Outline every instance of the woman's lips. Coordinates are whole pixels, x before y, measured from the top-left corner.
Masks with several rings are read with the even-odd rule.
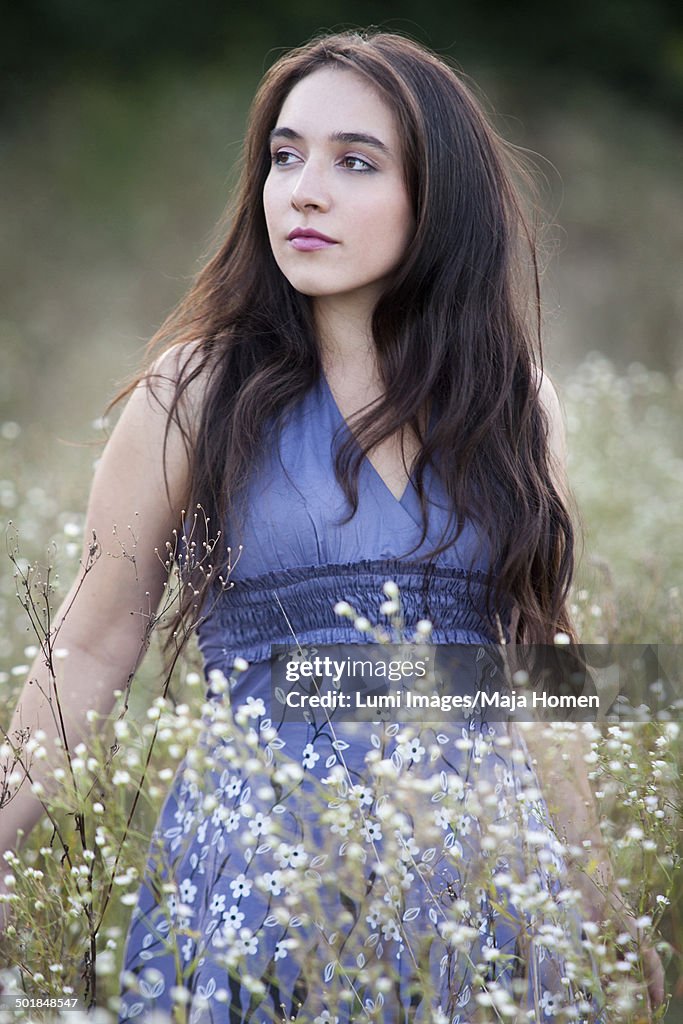
[[[312,235],[297,235],[289,240],[292,247],[299,251],[313,251],[332,247],[337,244],[335,241],[324,239],[318,236]]]
[[[313,251],[323,249],[337,244],[336,240],[326,235],[311,228],[296,227],[288,234],[288,240],[295,249],[299,251]]]

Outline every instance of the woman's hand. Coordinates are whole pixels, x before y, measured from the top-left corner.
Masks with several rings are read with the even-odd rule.
[[[640,956],[644,979],[647,986],[648,1006],[648,1020],[652,1019],[653,1012],[666,1001],[665,984],[665,971],[660,957],[656,950],[643,936],[643,929],[639,928],[635,917],[625,903],[624,897],[617,884],[613,882],[606,897],[602,895],[596,902],[595,897],[588,904],[589,917],[598,925],[602,919],[608,920],[616,930],[617,935],[627,933],[633,939],[633,946]]]
[[[661,960],[655,948],[642,938],[642,930],[638,928],[635,918],[629,914],[625,914],[619,922],[628,933],[632,936],[641,958],[644,977],[647,985],[650,1014],[665,1002],[665,971]]]

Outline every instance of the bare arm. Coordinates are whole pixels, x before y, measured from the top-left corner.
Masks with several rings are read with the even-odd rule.
[[[19,732],[43,730],[46,756],[32,763],[29,777],[49,794],[54,767],[65,762],[63,752],[55,748],[55,740],[62,735],[55,698],[56,685],[69,749],[87,740],[91,726],[86,715],[90,708],[105,716],[112,709],[116,690],[124,690],[147,646],[150,617],[157,609],[167,576],[164,561],[167,540],[171,542],[187,497],[188,463],[181,435],[176,425],[170,430],[166,455],[168,494],[164,480],[163,447],[171,382],[155,382],[160,401],[153,397],[144,381],[132,393],[97,467],[89,501],[84,538],[83,565],[88,563],[94,536],[102,551],[88,572],[78,575],[55,617],[51,634],[55,645],[67,654],[49,669],[43,650],[35,659],[6,733],[15,746]],[[27,836],[44,813],[40,801],[25,780],[16,794],[0,811],[0,853],[17,848],[18,828]],[[172,378],[177,355],[169,351],[157,364],[160,371]],[[2,761],[9,766],[12,760],[5,745]],[[4,871],[4,861],[0,861],[0,879]]]

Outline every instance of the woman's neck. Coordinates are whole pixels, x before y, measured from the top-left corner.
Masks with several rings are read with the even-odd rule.
[[[372,310],[361,307],[356,303],[345,302],[341,296],[327,299],[315,299],[313,306],[314,320],[324,373],[329,376],[350,376],[371,380],[377,377],[377,360],[371,327]]]

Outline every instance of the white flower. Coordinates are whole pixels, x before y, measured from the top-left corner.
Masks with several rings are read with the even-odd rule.
[[[373,794],[371,789],[364,785],[359,785],[357,784],[351,787],[350,794],[351,799],[358,803],[360,805],[371,805],[373,801]]]
[[[240,873],[236,878],[229,883],[233,893],[233,898],[237,899],[241,896],[246,898],[250,895],[253,884],[251,880],[246,877],[244,873]]]
[[[425,749],[420,742],[419,738],[415,737],[409,741],[398,745],[398,751],[407,759],[419,762],[425,753]]]
[[[367,842],[380,841],[382,838],[381,824],[378,822],[366,821],[362,829],[362,833]]]
[[[552,993],[546,989],[542,994],[541,1003],[541,1008],[543,1009],[545,1016],[549,1016],[554,1017],[561,1004],[561,997],[560,993]]]
[[[211,914],[223,913],[225,909],[226,895],[221,893],[214,893],[209,906],[209,910]]]
[[[377,910],[373,910],[370,914],[366,916],[365,921],[369,924],[371,929],[377,929],[379,922],[379,914]]]
[[[320,759],[320,755],[316,752],[315,752],[312,744],[308,742],[303,749],[302,754],[302,763],[304,768],[313,768],[318,760]]]
[[[227,912],[223,913],[223,920],[226,927],[230,927],[236,929],[241,926],[245,916],[244,914],[237,905],[233,904]]]
[[[344,837],[352,830],[352,823],[349,817],[342,819],[333,821],[329,828],[332,833],[338,834]]]
[[[396,910],[400,907],[401,901],[401,897],[397,885],[391,885],[388,891],[384,893],[383,901]]]
[[[447,830],[450,826],[450,812],[444,807],[439,807],[434,813],[434,818],[436,826]]]
[[[241,951],[245,954],[256,954],[258,947],[258,937],[254,935],[247,929],[244,928],[240,936],[239,944]]]
[[[382,930],[385,941],[396,940],[400,940],[400,935],[398,927],[395,921],[392,919],[382,925]]]
[[[420,848],[413,836],[409,836],[407,839],[402,837],[401,838],[402,845],[401,858],[404,861],[408,860],[416,856],[419,852]]]
[[[314,1018],[313,1024],[339,1024],[339,1016],[332,1016],[328,1010],[323,1010],[322,1013]]]
[[[262,882],[267,891],[276,896],[281,894],[282,890],[281,885],[281,873],[277,869],[272,872],[266,872],[262,877]]]
[[[275,854],[275,856],[281,868],[292,867],[297,867],[305,864],[308,859],[308,855],[301,843],[294,846],[281,842]]]
[[[380,605],[380,613],[387,616],[391,616],[397,614],[399,611],[399,605],[397,601],[393,600],[387,600]]]
[[[241,817],[239,811],[233,810],[230,814],[225,824],[225,829],[228,833],[236,830],[239,826]]]
[[[225,790],[226,796],[234,798],[240,794],[242,786],[242,780],[237,776],[231,776],[228,784]]]
[[[410,889],[411,884],[414,879],[414,874],[408,869],[408,865],[404,861],[399,861],[396,865],[398,873],[400,877],[400,887],[407,890]]]
[[[184,880],[180,883],[179,890],[180,902],[192,904],[194,901],[197,891],[197,886],[193,884],[189,878]]]
[[[472,821],[470,815],[465,815],[460,818],[457,828],[457,832],[459,835],[466,836],[470,834],[472,826]]]
[[[246,704],[241,706],[238,710],[239,712],[243,712],[250,718],[256,718],[265,715],[266,709],[262,699],[249,696],[246,701]]]
[[[253,819],[249,821],[249,827],[255,837],[268,833],[272,830],[272,819],[268,816],[260,812],[258,812]]]

